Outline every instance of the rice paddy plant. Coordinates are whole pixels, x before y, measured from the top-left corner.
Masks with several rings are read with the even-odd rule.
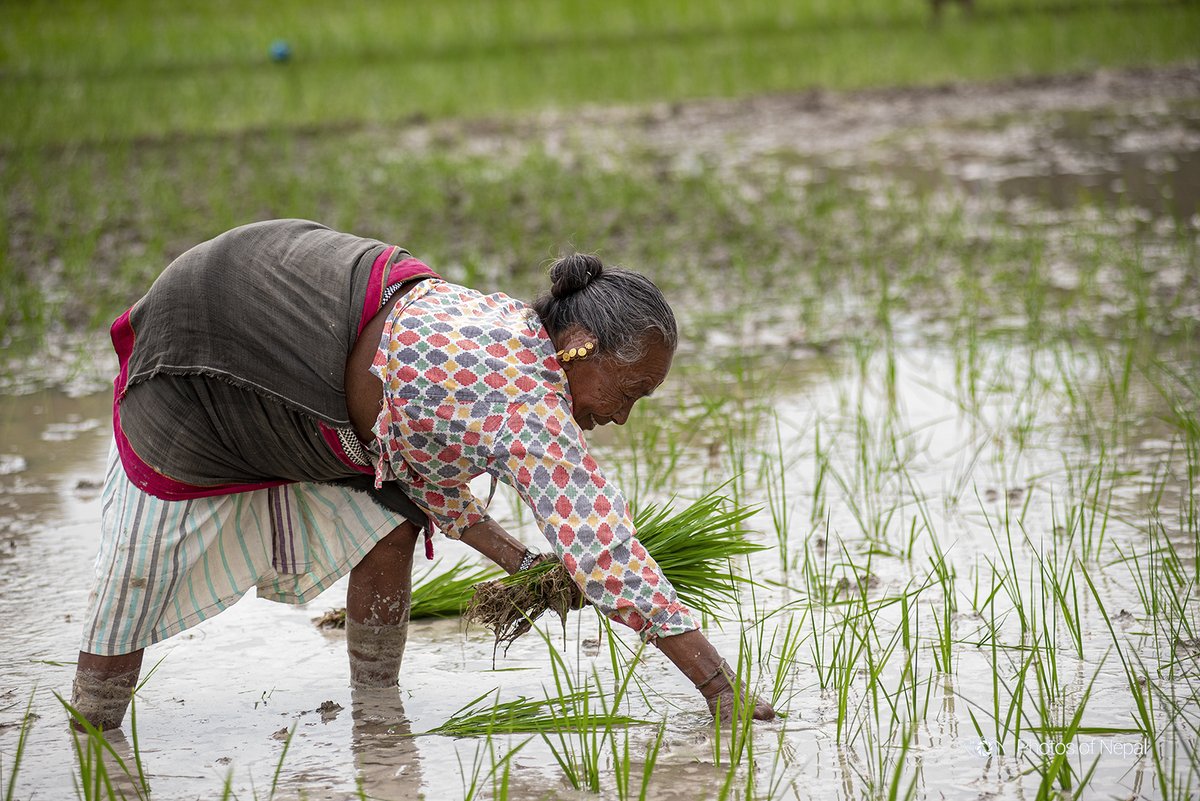
[[[1053,538],[1047,550],[1043,542],[1040,548],[1029,540],[1026,532],[1030,553],[1040,572],[1039,581],[1043,621],[1049,624],[1048,641],[1052,649],[1056,650],[1060,623],[1065,628],[1079,660],[1084,658],[1082,619],[1080,612],[1078,587],[1075,580],[1076,568],[1080,563],[1069,546]]]
[[[435,563],[415,579],[411,596],[410,619],[447,618],[461,616],[471,588],[481,582],[490,580],[503,573],[497,567],[473,565],[469,560],[464,559],[456,563],[443,573],[437,573],[439,563]]]
[[[991,579],[987,595],[982,597],[977,566],[972,606],[976,613],[990,618],[992,639],[1002,638],[999,624],[1013,614],[1018,619],[1023,646],[1032,643],[1044,650],[1045,664],[1056,674],[1059,637],[1064,631],[1079,658],[1083,658],[1083,633],[1078,590],[1074,577],[1075,567],[1080,564],[1073,547],[1074,537],[1056,537],[1035,542],[1020,519],[1012,519],[1005,505],[1002,521],[1003,529],[998,529],[985,508],[983,516],[996,548],[997,558],[985,557]],[[1023,577],[1015,545],[1021,544],[1028,557],[1028,575]],[[995,608],[1002,594],[1007,597],[1008,605],[998,618]]]
[[[71,740],[77,771],[72,777],[77,796],[89,801],[146,801],[153,797],[141,752],[137,720],[137,695],[161,665],[161,660],[144,675],[131,696],[129,711],[130,753],[123,756],[117,746],[125,741],[122,733],[106,733],[96,728],[76,709],[56,692],[54,696],[66,711],[73,726]],[[275,765],[271,782],[264,799],[271,801],[279,790],[284,765],[296,731],[296,723],[288,731]],[[236,797],[233,788],[233,773],[231,769],[224,780],[219,798],[224,801]],[[251,794],[256,801],[260,798],[251,775]],[[12,799],[13,787],[9,786],[5,801]]]
[[[756,798],[756,766],[754,754],[754,741],[751,735],[749,714],[746,706],[735,703],[736,708],[732,717],[733,729],[729,738],[731,757],[725,772],[725,776],[717,795],[718,801],[724,801],[733,797],[737,793],[748,799]],[[744,781],[739,788],[738,780],[743,777]],[[716,741],[719,749],[720,735]],[[735,752],[738,759],[732,758]]]
[[[78,737],[73,737],[73,743],[79,775],[73,777],[77,796],[81,795],[85,801],[106,801],[119,797],[105,765],[104,747],[88,734],[81,745]]]
[[[497,759],[496,745],[492,735],[487,735],[483,743],[478,744],[469,771],[463,763],[461,756],[456,749],[456,757],[459,767],[459,774],[463,781],[463,801],[476,801],[480,796],[486,781],[491,783],[491,801],[505,801],[508,797],[508,785],[513,758],[533,739],[528,738],[506,751]],[[490,758],[490,766],[485,775],[483,770],[485,752]]]
[[[600,793],[603,773],[601,766],[603,756],[603,746],[608,738],[600,735],[598,728],[571,730],[574,737],[563,730],[556,731],[554,739],[542,732],[542,739],[551,750],[553,756],[567,780],[574,789]],[[592,713],[588,703],[591,694],[585,693],[580,712],[585,718]]]
[[[867,646],[865,636],[857,629],[857,615],[853,615],[844,608],[839,611],[839,618],[836,634],[830,647],[830,661],[828,668],[830,683],[834,693],[836,709],[836,723],[835,734],[837,742],[846,743],[852,716],[851,702],[854,696],[854,690],[859,674],[859,661]]]
[[[1103,660],[1083,692],[1070,719],[1065,726],[1042,726],[1039,733],[1054,736],[1054,747],[1049,755],[1044,755],[1035,767],[1041,777],[1037,792],[1038,800],[1056,798],[1068,794],[1075,797],[1087,786],[1099,763],[1100,757],[1096,758],[1088,769],[1082,773],[1074,771],[1068,758],[1074,741],[1082,726],[1082,718],[1096,680],[1103,666]],[[1043,707],[1043,722],[1052,711]]]
[[[931,646],[936,668],[940,673],[954,673],[953,621],[957,606],[954,587],[955,572],[948,566],[945,556],[935,539],[930,539],[935,553],[930,557],[931,581],[935,579],[940,591],[940,605],[933,617],[936,638]]]
[[[16,790],[16,784],[29,733],[31,729],[34,719],[32,712],[34,699],[36,695],[36,686],[32,691],[21,719],[16,746],[12,757],[6,783],[2,764],[0,764],[0,789],[4,794],[4,801],[13,801]]]
[[[1193,376],[1185,376],[1184,389],[1167,397],[1172,407],[1172,424],[1178,429],[1184,456],[1184,487],[1193,487],[1192,493],[1184,492],[1180,502],[1179,519],[1181,531],[1191,535],[1193,580],[1200,584],[1200,493],[1194,489],[1200,486],[1200,412],[1197,408],[1197,401],[1200,397],[1200,382]]]
[[[468,702],[451,714],[445,722],[423,733],[454,737],[469,737],[493,734],[538,734],[562,731],[588,731],[607,725],[620,726],[647,722],[624,715],[597,713],[593,705],[594,697],[589,686],[582,689],[573,689],[557,696],[531,699],[523,696],[511,701],[487,701],[491,698],[499,698],[499,688],[489,691]]]
[[[1157,360],[1148,370],[1148,377],[1169,409],[1164,416],[1166,422],[1176,432],[1174,440],[1179,443],[1182,464],[1177,467],[1179,459],[1168,460],[1157,469],[1154,483],[1154,509],[1160,509],[1169,483],[1178,486],[1176,539],[1188,538],[1187,547],[1191,550],[1190,569],[1192,581],[1200,585],[1200,493],[1195,488],[1200,486],[1200,411],[1197,407],[1200,400],[1200,381],[1185,368]]]
[[[984,558],[994,578],[992,591],[978,612],[991,607],[997,602],[1001,589],[1008,598],[1010,610],[1015,613],[1018,619],[1022,636],[1033,635],[1036,631],[1036,621],[1027,610],[1029,606],[1024,589],[1018,575],[1018,562],[1013,543],[1017,540],[1011,528],[1011,521],[1005,506],[1003,537],[999,532],[981,499],[977,499],[983,514],[983,518],[996,549],[998,561],[989,556]]]
[[[805,623],[809,618],[811,607],[802,611],[798,620],[795,614],[788,613],[786,627],[775,626],[768,649],[772,657],[773,664],[770,703],[777,711],[788,702],[795,693],[794,691],[785,699],[784,694],[792,685],[801,646],[811,634],[805,634]],[[765,616],[759,616],[758,620],[765,624]]]
[[[813,441],[814,476],[812,486],[812,499],[810,517],[810,524],[814,531],[827,516],[826,481],[829,473],[831,456],[827,449],[822,449],[821,430],[820,420],[814,425]]]
[[[67,712],[73,726],[72,743],[76,759],[77,776],[73,775],[77,793],[82,794],[86,801],[113,801],[126,796],[125,789],[132,791],[137,799],[150,799],[150,789],[140,755],[135,749],[133,770],[101,731],[94,726],[77,710],[56,692],[56,698]],[[131,700],[131,726],[135,727],[136,690]],[[110,775],[110,765],[119,771],[116,776]]]
[[[719,618],[724,605],[736,600],[738,589],[750,580],[733,571],[733,561],[765,549],[764,545],[751,541],[752,532],[741,524],[757,510],[740,505],[713,491],[677,512],[671,504],[646,506],[635,515],[634,525],[639,540],[655,560],[676,589],[681,600],[692,609]]]
[[[618,480],[625,489],[631,508],[641,508],[643,497],[675,491],[692,477],[687,469],[700,466],[689,462],[688,455],[700,448],[696,441],[704,438],[708,421],[717,410],[713,407],[695,403],[681,395],[674,398],[655,398],[652,406],[637,406],[627,424],[614,434],[620,444],[617,450],[622,456],[613,462]],[[670,411],[662,408],[671,403]]]
[[[498,762],[493,753],[490,774],[492,787],[491,794],[492,801],[506,801],[509,794],[509,786],[512,764],[512,757],[516,749],[508,751]]]
[[[282,774],[283,765],[293,740],[296,731],[297,723],[293,723],[293,725],[289,728],[278,759],[276,765],[267,797],[267,801],[272,801],[279,786],[279,780]],[[253,778],[251,782],[253,796],[257,801],[258,797],[257,791],[253,787]]]
[[[730,498],[735,503],[741,504],[743,498],[750,496],[753,491],[747,484],[751,472],[748,463],[754,453],[753,439],[738,431],[734,425],[725,425],[721,447],[726,467],[719,475],[726,475],[730,477],[725,485]]]
[[[791,511],[787,489],[787,475],[791,466],[785,454],[779,420],[776,416],[775,423],[775,447],[768,457],[761,460],[762,470],[765,474],[763,482],[767,491],[767,503],[776,537],[776,550],[782,570],[786,573],[791,566],[790,551],[790,527]]]
[[[680,600],[694,610],[719,619],[723,606],[737,600],[737,588],[750,580],[734,571],[733,560],[765,548],[749,540],[750,531],[740,525],[756,510],[742,507],[714,491],[675,513],[673,505],[648,506],[635,514],[633,522],[639,540],[673,585]],[[558,560],[546,560],[526,570],[478,585],[465,613],[466,619],[489,627],[496,636],[496,645],[509,644],[528,632],[541,615],[552,610],[565,622],[566,613],[578,602],[575,582]]]
[[[480,566],[468,559],[462,559],[443,572],[439,572],[440,560],[414,578],[410,604],[410,620],[458,617],[462,614],[476,584],[494,579],[503,573],[498,568],[490,566]],[[330,610],[314,621],[319,628],[345,629],[346,609],[342,607]]]
[[[936,529],[927,498],[918,485],[917,481],[906,462],[901,462],[897,472],[902,485],[908,492],[908,506],[916,509],[908,525],[907,543],[903,547],[895,550],[893,554],[906,560],[911,560],[919,540],[928,539],[936,543]]]
[[[829,560],[829,548],[826,539],[818,537],[816,544],[811,536],[805,543],[804,565],[805,595],[813,628],[813,635],[810,639],[810,648],[813,666],[817,673],[818,685],[824,691],[830,686],[832,677],[826,666],[829,659],[826,643],[826,636],[830,627],[830,609],[832,578],[832,567]],[[813,606],[818,605],[820,609],[820,620],[818,624]]]
[[[878,792],[881,786],[877,780],[891,756],[878,749],[888,749],[896,740],[901,727],[927,718],[933,674],[920,675],[920,597],[933,586],[931,577],[918,584],[911,582],[898,594],[877,598],[869,596],[865,586],[859,586],[857,597],[848,602],[842,613],[854,626],[843,626],[833,645],[834,653],[845,653],[840,675],[835,674],[834,691],[838,717],[836,722],[843,747],[853,747],[856,742],[874,755],[875,766],[866,774]],[[843,641],[852,644],[848,652],[843,649]],[[854,684],[858,679],[863,683],[859,689]]]
[[[1033,661],[1037,654],[1036,648],[1021,648],[1011,649],[1002,646],[999,640],[999,627],[995,618],[995,607],[990,608],[992,634],[990,641],[991,686],[989,715],[992,725],[991,737],[986,734],[972,708],[968,708],[968,715],[982,746],[989,755],[1020,754],[1021,736],[1027,722],[1024,710],[1027,679]],[[1008,661],[1010,667],[1015,667],[1014,674],[1015,687],[1010,687],[1002,672],[1002,660]],[[1011,663],[1010,649],[1022,658],[1017,664]]]
[[[657,726],[655,736],[640,754],[642,765],[639,785],[635,788],[632,781],[632,767],[639,755],[632,752],[628,727],[621,730],[621,738],[619,741],[615,731],[609,732],[609,740],[613,756],[613,775],[619,801],[630,801],[636,797],[637,801],[646,801],[654,771],[662,746],[666,728],[665,720]],[[633,795],[636,788],[637,796]]]
[[[414,582],[409,618],[415,620],[430,618],[457,618],[466,606],[468,588],[499,576],[500,572],[497,568],[474,566],[466,560],[460,560],[443,573],[436,573],[438,565],[434,564]]]
[[[1198,630],[1196,605],[1190,602],[1197,592],[1196,580],[1189,573],[1177,548],[1160,521],[1152,521],[1146,530],[1148,541],[1145,555],[1133,549],[1127,555],[1119,546],[1120,561],[1124,562],[1141,599],[1146,615],[1151,621],[1158,636],[1154,640],[1159,660],[1158,672],[1173,676],[1180,667],[1187,673],[1187,662],[1177,660],[1175,652],[1180,644],[1195,644]],[[1171,647],[1165,654],[1162,649],[1165,644]]]
[[[1063,526],[1055,525],[1054,530],[1064,532],[1068,538],[1078,540],[1081,559],[1094,561],[1100,557],[1112,509],[1114,487],[1120,477],[1117,473],[1115,465],[1110,465],[1106,445],[1101,444],[1093,466],[1088,469],[1079,486],[1072,486],[1075,482],[1075,472],[1068,468],[1069,492],[1074,501],[1068,508]]]
[[[1196,704],[1198,693],[1193,676],[1189,676],[1185,685],[1177,688],[1175,682],[1168,682],[1165,687],[1160,683],[1147,681],[1140,684],[1146,693],[1157,697],[1160,713],[1166,716],[1166,720],[1160,727],[1163,754],[1161,758],[1164,764],[1160,780],[1169,782],[1163,789],[1164,798],[1171,799],[1194,798],[1194,789],[1200,781],[1200,762],[1197,758],[1200,750],[1200,721]],[[1139,660],[1139,671],[1144,677],[1149,674]],[[1146,699],[1144,703],[1153,709],[1153,699]]]
[[[719,769],[723,756],[728,759],[728,768],[724,785],[718,797],[726,797],[737,772],[745,765],[749,768],[749,782],[753,782],[753,719],[754,703],[748,703],[742,692],[733,693],[733,710],[722,710],[719,701],[713,717],[718,722],[727,720],[728,734],[724,723],[720,723],[714,728],[713,751],[714,763]],[[739,639],[739,647],[735,670],[737,677],[748,677],[741,680],[749,688],[753,684],[748,680],[752,659],[751,649],[743,630]],[[722,714],[726,711],[732,711],[727,717]],[[722,748],[723,740],[726,747]]]
[[[129,709],[130,723],[130,733],[132,744],[134,763],[137,773],[137,778],[140,789],[146,796],[150,796],[150,788],[142,757],[137,722],[137,705],[136,701],[137,693],[150,679],[162,663],[160,660],[142,677],[131,696]]]
[[[891,718],[887,731],[876,735],[869,735],[867,746],[869,753],[863,763],[851,762],[852,768],[863,782],[863,797],[891,801],[909,801],[916,797],[921,773],[920,767],[910,771],[908,756],[915,734],[915,725]],[[910,779],[905,787],[904,780],[907,775]]]
[[[909,477],[909,466],[918,452],[913,443],[913,432],[900,430],[898,413],[894,408],[881,412],[872,408],[863,397],[858,397],[851,419],[853,460],[840,470],[831,460],[822,460],[820,467],[841,491],[841,500],[855,520],[860,530],[873,550],[884,555],[910,556],[919,532],[916,521],[908,526],[897,525],[897,519],[903,517],[905,504],[903,496],[906,489],[912,490],[912,501],[920,504],[924,501]],[[907,530],[907,536],[902,545],[893,542],[894,532]]]
[[[594,671],[582,684],[583,689],[579,691],[580,682],[572,677],[566,662],[543,632],[539,632],[548,646],[556,691],[560,697],[567,695],[580,696],[580,701],[573,710],[574,719],[563,718],[563,725],[554,730],[541,732],[542,739],[548,746],[572,788],[598,793],[605,773],[603,769],[604,751],[608,747],[617,772],[624,775],[624,787],[628,789],[628,760],[623,769],[618,763],[622,756],[627,757],[628,735],[625,731],[625,754],[619,748],[615,733],[618,728],[625,730],[634,721],[618,714],[626,696],[635,668],[640,659],[644,643],[627,664],[619,658],[615,637],[608,636],[610,664],[617,685],[610,698],[605,694],[599,674]],[[597,689],[595,694],[588,692],[592,684]],[[551,715],[555,715],[555,705],[550,706]]]
[[[903,650],[906,656],[894,695],[903,700],[903,714],[912,722],[927,719],[933,684],[933,675],[931,671],[922,678],[920,658],[922,650],[915,645],[920,640],[920,616],[916,611],[920,606],[913,603],[907,591],[901,600],[901,619],[899,628]]]
[[[862,612],[867,638],[865,666],[862,671],[868,703],[868,727],[873,727],[876,733],[883,733],[884,721],[904,721],[900,704],[900,696],[907,696],[904,685],[906,677],[915,684],[915,671],[910,675],[909,670],[913,666],[912,654],[903,648],[904,635],[902,629],[883,621],[885,609],[898,602],[902,604],[909,599],[907,594],[895,599],[868,604],[864,594]],[[904,656],[900,679],[894,690],[887,683],[887,673],[893,670],[893,658],[898,652]],[[909,721],[916,721],[915,717],[908,717]],[[894,732],[890,732],[887,736],[891,738]]]
[[[1180,785],[1178,779],[1178,765],[1164,753],[1162,738],[1165,733],[1160,726],[1154,704],[1155,699],[1149,674],[1141,664],[1135,652],[1127,652],[1124,644],[1117,635],[1114,625],[1088,568],[1082,567],[1082,575],[1103,618],[1117,654],[1122,663],[1127,686],[1134,703],[1134,721],[1143,736],[1159,787],[1165,798],[1174,799],[1193,798],[1192,793],[1187,784]],[[1196,769],[1193,761],[1184,780],[1188,782]]]
[[[787,741],[785,730],[780,730],[777,734],[771,751],[773,756],[769,772],[761,784],[756,775],[752,782],[747,783],[742,793],[742,798],[751,801],[762,798],[766,801],[788,797],[788,790],[793,798],[802,798],[803,794],[797,785],[799,780],[793,767],[796,756],[794,747]]]

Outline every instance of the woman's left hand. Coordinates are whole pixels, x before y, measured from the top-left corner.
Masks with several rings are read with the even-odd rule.
[[[699,629],[680,634],[656,639],[654,643],[696,687],[705,698],[711,712],[722,723],[729,723],[748,706],[753,706],[752,719],[767,721],[775,719],[776,713],[772,706],[747,690],[733,669],[724,660]]]
[[[736,717],[744,720],[747,712],[753,720],[770,721],[776,717],[775,711],[771,705],[747,690],[742,682],[734,675],[731,680],[723,674],[702,690],[711,715],[722,724],[730,724]],[[746,708],[751,707],[752,711]]]

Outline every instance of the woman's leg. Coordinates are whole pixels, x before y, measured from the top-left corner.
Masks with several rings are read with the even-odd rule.
[[[138,650],[129,654],[113,656],[104,656],[81,651],[78,658],[77,669],[72,689],[72,706],[90,723],[98,729],[105,730],[119,728],[129,704],[140,673],[144,650]],[[72,725],[79,730],[83,728],[72,718]]]
[[[347,598],[346,629],[352,686],[360,688],[390,686],[396,684],[406,642],[410,608],[412,560],[420,532],[413,524],[406,522],[396,528],[376,544],[351,572]]]

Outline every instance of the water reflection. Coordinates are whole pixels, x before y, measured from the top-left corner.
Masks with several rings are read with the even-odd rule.
[[[417,740],[413,738],[410,721],[405,714],[398,687],[353,690],[351,697],[352,734],[351,746],[359,789],[369,797],[389,798],[398,801],[416,801],[421,798],[422,772]]]
[[[112,730],[96,735],[90,735],[72,730],[70,734],[76,754],[76,768],[81,779],[91,777],[93,786],[85,791],[85,797],[91,798],[93,789],[100,790],[99,798],[112,798],[142,801],[151,797],[152,787],[148,777],[139,774],[139,762],[133,746],[122,730]]]

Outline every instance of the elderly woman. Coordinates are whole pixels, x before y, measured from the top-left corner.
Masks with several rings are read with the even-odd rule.
[[[674,317],[659,290],[645,277],[578,254],[558,261],[551,270],[552,289],[530,307],[502,294],[485,295],[443,280],[402,249],[298,219],[253,224],[229,231],[180,255],[111,330],[120,365],[114,393],[114,441],[103,492],[102,538],[73,691],[74,707],[100,729],[119,727],[139,674],[144,648],[223,610],[253,586],[261,598],[304,604],[348,571],[347,632],[351,683],[358,687],[396,684],[406,640],[413,554],[423,528],[430,558],[430,522],[511,572],[529,567],[535,556],[497,525],[468,487],[469,479],[484,472],[515,487],[587,601],[657,646],[701,691],[711,708],[729,710],[743,689],[634,534],[626,502],[589,455],[583,432],[608,423],[624,424],[635,402],[651,393],[667,376],[678,337]],[[771,707],[746,695],[757,718],[773,718]]]

